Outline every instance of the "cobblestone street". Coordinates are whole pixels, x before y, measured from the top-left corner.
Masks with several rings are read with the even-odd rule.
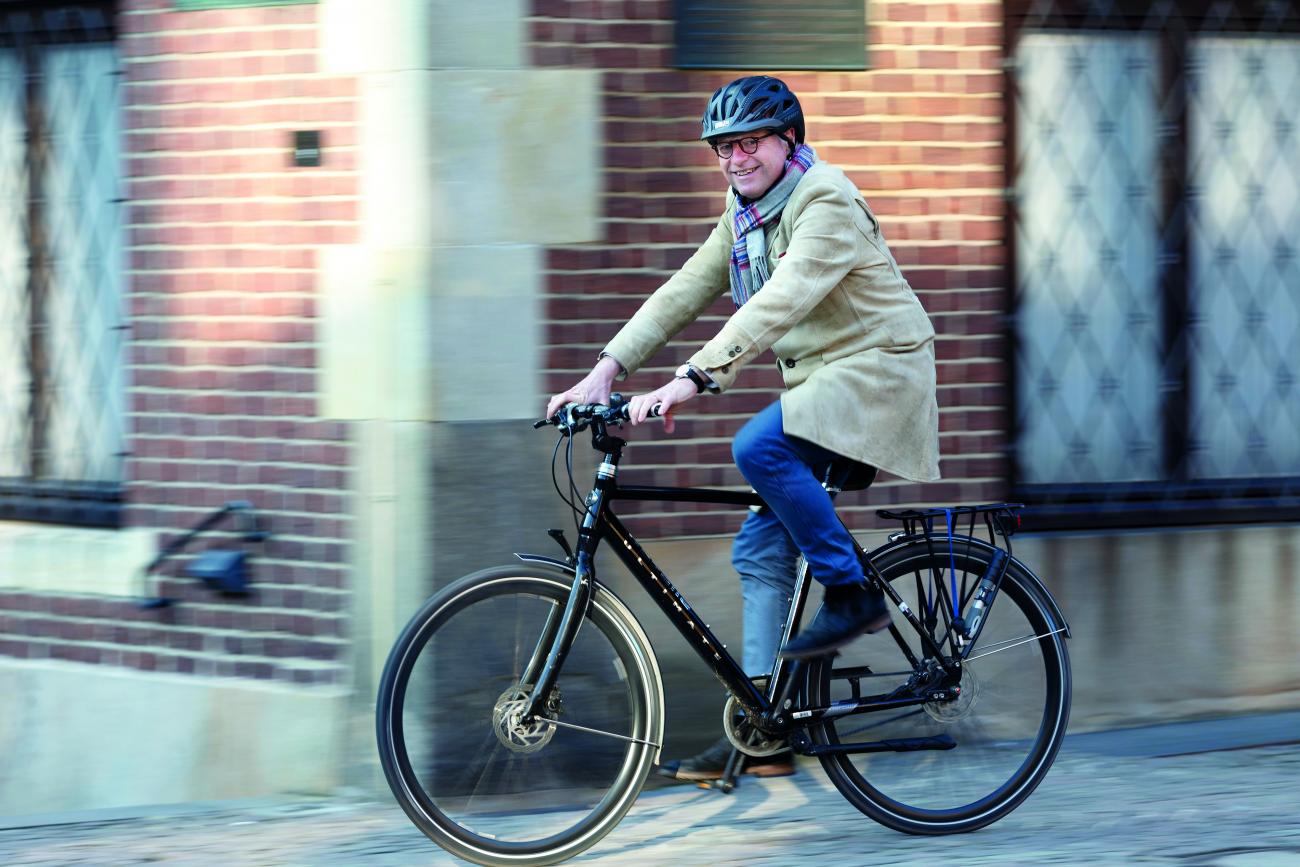
[[[1033,796],[1011,816],[976,834],[942,838],[906,837],[872,823],[841,799],[815,764],[803,764],[797,777],[762,781],[747,778],[732,796],[686,786],[646,791],[621,825],[595,848],[571,863],[636,865],[795,864],[821,859],[839,864],[935,864],[947,859],[964,864],[1063,864],[1300,865],[1300,727],[1300,713],[1071,737],[1051,773]],[[27,823],[11,817],[0,831],[0,863],[7,865],[268,865],[399,867],[459,863],[421,836],[392,802],[341,797],[156,809],[137,815],[84,813]]]

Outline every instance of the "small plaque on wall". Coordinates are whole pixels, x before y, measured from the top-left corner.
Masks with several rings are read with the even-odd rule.
[[[866,32],[867,8],[864,0],[676,0],[676,67],[681,68],[744,69],[861,70],[867,69]]]

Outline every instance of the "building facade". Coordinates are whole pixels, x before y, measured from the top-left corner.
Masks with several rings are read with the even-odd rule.
[[[818,44],[792,40],[774,62],[699,69],[686,50],[724,52],[681,23],[697,11],[688,0],[411,0],[254,3],[241,0],[87,0],[65,4],[0,2],[0,329],[0,748],[0,811],[27,812],[302,791],[373,782],[371,699],[388,644],[422,597],[459,575],[550,544],[541,530],[567,521],[547,476],[553,440],[530,429],[547,395],[581,377],[619,325],[704,239],[724,205],[722,180],[697,131],[702,104],[716,86],[748,71],[777,71],[802,97],[811,144],[858,183],[936,327],[943,481],[923,486],[888,477],[842,508],[855,530],[877,531],[876,507],[1030,498],[1044,528],[1294,518],[1300,465],[1296,387],[1300,154],[1289,108],[1300,88],[1296,14],[1287,4],[1112,4],[915,0],[823,4],[827,16],[860,9],[866,51],[818,63]],[[725,397],[695,402],[675,437],[638,431],[626,475],[647,484],[743,485],[730,462],[731,433],[781,389],[774,364],[756,364]],[[725,553],[739,513],[648,504],[628,525],[682,563],[709,564],[704,593],[735,599]],[[209,545],[248,551],[252,593],[225,597],[185,573],[188,555]],[[269,538],[247,542],[226,522],[146,577],[159,550],[230,501],[249,501]],[[729,309],[723,298],[627,385],[651,389],[712,334]],[[140,607],[158,593],[173,605]]]

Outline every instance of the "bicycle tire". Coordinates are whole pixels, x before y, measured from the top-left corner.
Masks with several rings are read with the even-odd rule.
[[[859,743],[889,738],[948,737],[956,741],[953,749],[823,755],[819,758],[832,783],[858,810],[885,826],[908,834],[941,835],[972,831],[997,821],[1021,804],[1045,777],[1060,747],[1068,722],[1071,694],[1071,675],[1063,628],[1038,580],[1018,561],[1011,559],[982,633],[963,666],[960,700],[829,719],[810,730],[817,744]],[[950,553],[945,539],[932,545],[918,539],[872,558],[876,567],[920,617],[931,591],[923,576],[937,575],[946,583],[954,565],[969,589],[957,591],[967,606],[995,548],[979,540],[960,538]],[[841,651],[840,657],[819,660],[809,667],[807,687],[812,706],[826,706],[853,689],[854,667],[871,666],[871,677],[892,684],[885,659],[897,659],[908,673],[913,668],[888,632],[863,638]],[[896,614],[896,626],[920,660],[920,641],[914,630]],[[941,617],[932,634],[942,637]],[[1027,638],[1023,643],[999,646],[1000,637],[1004,643]]]
[[[573,574],[534,566],[510,566],[478,572],[459,580],[429,599],[397,638],[384,668],[377,700],[376,727],[381,764],[392,793],[413,823],[435,843],[458,857],[484,865],[540,865],[557,863],[579,854],[603,838],[630,808],[656,760],[663,735],[663,695],[658,665],[646,635],[624,603],[597,584],[587,615],[557,681],[558,711],[547,711],[551,718],[635,738],[635,743],[555,725],[510,726],[508,709],[518,696],[511,685],[537,644],[546,616],[565,607]]]

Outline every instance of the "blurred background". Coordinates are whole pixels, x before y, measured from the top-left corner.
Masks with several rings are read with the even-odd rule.
[[[558,554],[544,530],[569,521],[548,478],[552,437],[530,429],[549,395],[581,377],[622,322],[704,240],[724,205],[724,183],[697,132],[705,98],[720,84],[753,71],[781,74],[803,100],[810,144],[858,183],[937,329],[944,481],[923,486],[888,477],[843,500],[843,513],[868,546],[885,535],[877,507],[1013,500],[1030,504],[1014,550],[1051,586],[1073,628],[1075,731],[1300,707],[1300,257],[1300,8],[1279,0],[869,0],[711,0],[139,0],[0,3],[0,756],[0,815],[382,786],[372,740],[376,676],[399,628],[434,589],[522,550]],[[730,460],[731,433],[781,389],[769,357],[722,397],[693,403],[674,437],[638,428],[623,477],[637,483],[742,487]],[[725,641],[739,647],[739,591],[728,553],[744,511],[645,504],[627,522]],[[716,683],[608,555],[600,575],[640,612],[667,672],[670,757],[714,740],[723,697]],[[716,331],[730,304],[722,300],[625,386],[652,389]],[[252,503],[258,523],[225,520],[143,578],[161,549],[233,500]],[[157,592],[174,604],[141,608]]]

